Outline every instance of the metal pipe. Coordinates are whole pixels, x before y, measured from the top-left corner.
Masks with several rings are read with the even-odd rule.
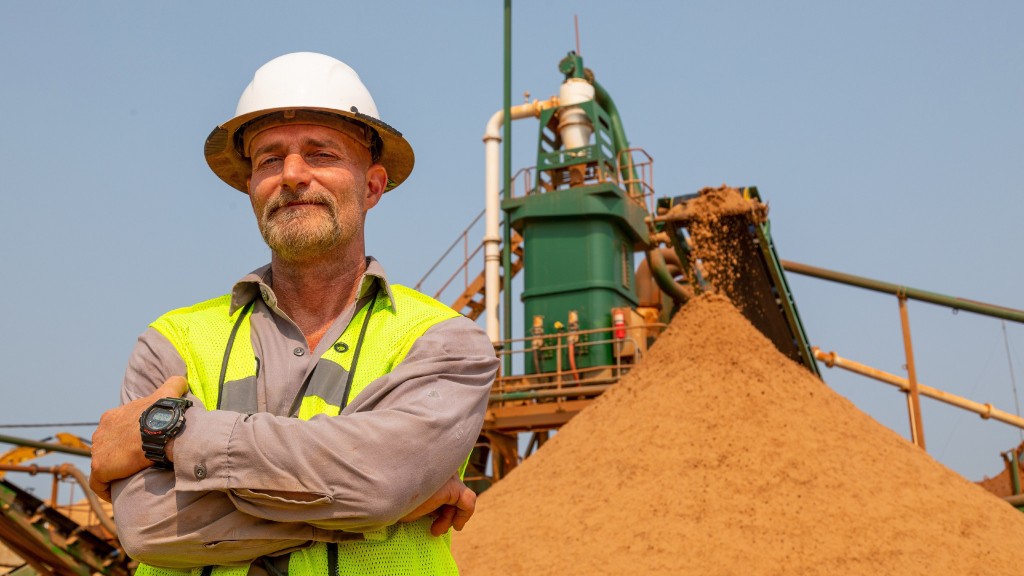
[[[628,139],[627,139],[622,121],[616,106],[610,95],[599,82],[595,79],[592,83],[595,89],[595,100],[608,114],[611,122],[614,150],[617,158],[619,152],[629,148]]]
[[[511,309],[512,305],[511,288],[512,275],[511,256],[511,224],[506,216],[504,220],[503,235],[502,265],[504,272],[502,280],[503,286],[503,314],[504,336],[506,340],[512,337]],[[512,0],[505,0],[504,7],[504,72],[503,117],[512,118],[511,106],[512,80]],[[511,194],[512,135],[511,121],[504,124],[504,133],[506,145],[503,150],[504,154],[503,168],[504,198],[508,200]],[[511,357],[506,357],[503,369],[505,374],[511,373],[512,369]],[[497,339],[491,342],[496,343]]]
[[[34,464],[23,464],[19,465],[15,464],[4,464],[0,463],[0,471],[9,472],[23,472],[34,476],[40,473],[55,473],[55,467],[42,466]]]
[[[550,390],[538,390],[500,393],[495,393],[490,395],[490,403],[498,402],[525,400],[543,398],[594,395],[602,393],[612,386],[612,384],[606,384],[604,385],[591,385],[560,389]]]
[[[592,83],[595,89],[595,101],[608,113],[611,124],[614,150],[616,159],[621,152],[628,149],[629,145],[621,117],[613,100],[610,95],[595,78]],[[638,180],[634,169],[631,173],[619,174],[620,178],[637,182]],[[634,190],[628,190],[632,196],[638,193]],[[622,171],[627,173],[627,169],[623,168]],[[642,189],[639,194],[643,193]]]
[[[995,408],[989,403],[983,404],[924,385],[918,382],[919,394],[978,414],[984,419],[994,419],[1019,428],[1024,428],[1024,418],[1015,415]],[[909,382],[905,379],[839,356],[834,352],[823,352],[817,347],[812,347],[812,352],[815,358],[830,368],[837,367],[869,377],[897,387],[905,392],[909,391]]]
[[[821,268],[786,260],[779,260],[786,271],[885,293],[949,307],[958,310],[962,310],[1021,323],[1024,323],[1024,311],[957,297],[950,296],[867,278]]]
[[[66,463],[57,466],[47,467],[36,465],[22,465],[0,464],[0,470],[26,473],[33,475],[40,473],[50,473],[56,478],[72,477],[81,487],[90,507],[96,515],[99,521],[112,537],[117,537],[117,529],[111,518],[107,516],[97,496],[89,487],[88,479],[76,466]],[[50,506],[56,505],[56,498],[54,498]]]
[[[50,506],[56,506],[58,502],[58,494],[59,482],[60,478],[56,475],[53,475],[51,485],[51,493]]]
[[[908,390],[907,399],[910,423],[913,441],[922,449],[926,449],[919,395],[919,388],[916,374],[908,314],[906,304],[906,296],[898,297],[908,376]]]
[[[1021,494],[1019,455],[1017,450],[1015,449],[1010,451],[1011,455],[1010,460],[1012,464],[1011,473],[1011,480],[1012,490],[1014,494]]]
[[[71,454],[78,456],[90,457],[92,453],[88,450],[50,443],[31,440],[4,435],[0,435],[0,443],[12,444],[16,445],[42,449],[53,452],[59,452]]]
[[[1003,496],[1003,500],[1012,505],[1016,507],[1024,507],[1024,494],[1018,494],[1010,496],[1004,497]]]
[[[485,324],[487,333],[492,342],[496,344],[500,341],[498,314],[499,293],[501,289],[500,269],[502,256],[501,251],[500,221],[501,185],[499,176],[501,132],[505,117],[504,110],[499,110],[493,114],[487,124],[483,139],[485,146],[485,233],[484,237],[485,283]],[[542,111],[558,105],[557,96],[544,101],[535,100],[531,103],[525,103],[511,108],[510,117],[514,120],[530,117],[539,117]]]
[[[693,292],[692,288],[678,284],[669,270],[661,249],[655,247],[647,250],[647,259],[653,276],[658,286],[675,301],[681,304],[688,302],[693,296]]]

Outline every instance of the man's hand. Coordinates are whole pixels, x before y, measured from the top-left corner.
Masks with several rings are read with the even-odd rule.
[[[431,527],[431,534],[435,536],[441,536],[453,527],[460,532],[475,511],[476,494],[462,483],[457,474],[451,478],[436,492],[429,498],[406,516],[400,519],[401,522],[411,522],[428,515],[436,516]]]
[[[139,419],[143,411],[162,397],[180,397],[188,391],[188,382],[178,375],[170,378],[150,395],[108,411],[102,415],[99,425],[92,437],[92,449],[90,487],[103,500],[110,501],[110,483],[130,476],[152,465],[151,461],[146,458],[142,446]]]

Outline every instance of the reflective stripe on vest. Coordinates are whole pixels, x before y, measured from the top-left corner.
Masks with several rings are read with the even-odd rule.
[[[367,306],[360,307],[338,340],[319,358],[301,399],[297,416],[306,420],[317,414],[338,415],[345,402],[345,389],[363,322],[373,306],[348,397],[353,399],[374,380],[388,373],[405,358],[415,341],[434,325],[459,315],[452,309],[416,291],[397,285],[391,285],[396,308],[382,292]],[[190,390],[206,406],[247,413],[256,412],[255,391],[259,366],[252,345],[248,305],[229,315],[230,294],[165,314],[151,325],[171,342],[185,362]],[[289,562],[289,574],[298,576],[393,574],[458,574],[450,553],[450,536],[432,537],[429,532],[431,518],[427,517],[415,522],[397,524],[364,535],[365,540],[331,544],[319,543],[292,553]],[[160,568],[140,563],[136,576],[202,576],[202,567],[188,570]],[[245,576],[249,566],[234,567],[220,566],[213,569],[212,576]],[[225,354],[229,337],[237,324],[237,332],[229,354]]]

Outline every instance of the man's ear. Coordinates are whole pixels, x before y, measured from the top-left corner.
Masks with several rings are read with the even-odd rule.
[[[246,185],[247,195],[250,201],[250,203],[255,213],[255,204],[252,192],[251,177],[246,177]]]
[[[375,163],[370,166],[366,173],[367,190],[366,201],[366,208],[367,210],[375,206],[379,201],[386,188],[387,182],[387,175],[386,170],[380,163]]]

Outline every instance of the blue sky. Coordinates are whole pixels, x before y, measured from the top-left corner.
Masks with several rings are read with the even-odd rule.
[[[6,305],[0,339],[0,424],[91,421],[116,402],[124,364],[138,334],[161,312],[226,292],[234,280],[268,260],[245,197],[209,173],[200,151],[208,131],[231,116],[238,97],[258,65],[282,53],[304,50],[328,52],[353,66],[373,93],[384,120],[405,133],[418,154],[412,178],[370,213],[368,247],[397,281],[412,285],[483,206],[483,130],[502,102],[502,2],[307,2],[296,8],[268,3],[19,2],[6,6],[0,28],[1,165],[6,176],[0,218],[1,301]],[[573,16],[578,15],[583,58],[618,104],[630,142],[653,155],[656,193],[670,197],[721,184],[757,186],[769,204],[773,233],[781,258],[1022,309],[1020,262],[1024,134],[1024,5],[1012,2],[612,2],[572,0],[560,2],[519,1],[514,4],[513,100],[554,95],[560,79],[556,63],[575,46]],[[919,378],[929,385],[1010,411],[1015,409],[1001,322],[920,303],[909,304]],[[896,298],[789,275],[812,344],[900,375],[904,362]],[[930,454],[972,480],[1000,472],[999,453],[1021,442],[1019,431],[925,399],[922,407]],[[825,369],[826,382],[884,424],[907,436],[904,397],[885,385]],[[516,122],[513,139],[514,169],[535,164],[536,122]],[[1024,330],[1006,325],[1016,377],[1024,379]],[[0,429],[1,434],[41,437],[57,430]]]

